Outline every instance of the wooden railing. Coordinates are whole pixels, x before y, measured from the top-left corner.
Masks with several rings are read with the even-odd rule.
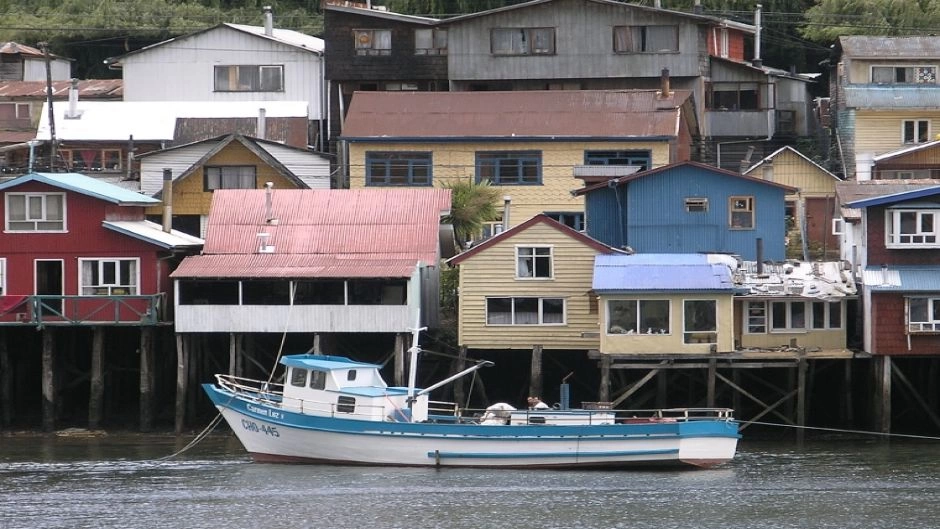
[[[148,326],[166,323],[165,304],[165,293],[151,295],[109,295],[83,296],[43,295],[21,296],[0,296],[0,325],[103,325]]]

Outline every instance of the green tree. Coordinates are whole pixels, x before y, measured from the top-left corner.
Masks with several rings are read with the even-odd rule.
[[[485,222],[497,220],[499,216],[498,204],[499,190],[491,186],[486,181],[476,183],[468,179],[462,179],[448,182],[442,186],[452,192],[452,202],[450,214],[444,218],[443,222],[452,224],[457,241],[461,248],[465,247],[466,242],[479,234]]]
[[[806,38],[820,42],[832,42],[842,35],[862,34],[869,35],[895,35],[928,34],[935,33],[940,21],[940,3],[926,0],[820,0],[806,12],[806,24],[802,32]]]

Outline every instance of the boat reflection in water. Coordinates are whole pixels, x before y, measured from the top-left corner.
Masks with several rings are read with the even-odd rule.
[[[518,410],[500,403],[478,414],[449,403],[429,401],[430,391],[491,363],[482,362],[423,390],[414,386],[419,346],[412,347],[408,387],[389,387],[381,377],[379,365],[358,362],[345,357],[306,354],[285,356],[279,361],[287,368],[283,385],[219,374],[216,383],[202,386],[254,461],[369,465],[532,468],[617,468],[642,465],[683,465],[709,467],[733,459],[739,437],[738,426],[729,409],[614,410],[601,402],[581,409],[540,409]]]

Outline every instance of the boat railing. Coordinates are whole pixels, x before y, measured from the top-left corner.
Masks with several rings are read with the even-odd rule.
[[[216,374],[216,379],[219,386],[223,389],[238,396],[260,401],[280,401],[283,397],[283,384],[247,378],[224,374]]]
[[[733,410],[729,408],[676,408],[632,409],[624,410],[612,408],[609,403],[583,403],[583,408],[563,409],[558,408],[501,410],[496,411],[485,409],[461,408],[454,414],[457,422],[467,423],[498,424],[503,418],[506,424],[576,424],[581,425],[680,422],[728,420],[733,421]]]

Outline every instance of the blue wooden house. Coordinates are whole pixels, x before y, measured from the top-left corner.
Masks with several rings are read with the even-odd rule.
[[[729,253],[738,255],[747,260],[783,260],[785,256],[785,195],[795,193],[796,188],[694,162],[682,162],[609,180],[580,189],[573,193],[585,196],[587,235],[614,247],[629,247],[640,253]],[[762,241],[762,255],[758,256],[758,240]]]

